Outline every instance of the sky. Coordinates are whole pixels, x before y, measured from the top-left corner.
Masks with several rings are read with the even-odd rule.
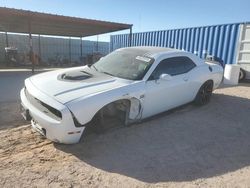
[[[5,7],[21,9],[48,13],[85,18],[124,23],[133,24],[133,32],[139,32],[161,30],[198,26],[221,24],[250,21],[250,0],[67,0],[0,0],[0,6]],[[111,33],[98,36],[98,41],[109,41],[110,34],[130,33],[127,29],[123,31]],[[83,38],[87,40],[97,40],[97,36],[96,36]]]

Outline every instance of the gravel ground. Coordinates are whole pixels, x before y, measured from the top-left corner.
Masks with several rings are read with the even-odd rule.
[[[250,84],[242,84],[236,87],[224,88],[216,90],[209,105],[201,107],[196,107],[190,104],[170,112],[159,115],[142,123],[127,127],[121,127],[110,130],[101,135],[91,134],[87,135],[83,142],[73,145],[67,145],[55,144],[33,132],[29,125],[6,129],[0,131],[0,187],[128,187],[250,187]]]

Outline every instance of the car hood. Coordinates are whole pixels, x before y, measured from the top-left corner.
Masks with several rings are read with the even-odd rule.
[[[29,78],[33,85],[38,89],[44,93],[54,98],[61,103],[65,104],[66,103],[81,97],[87,97],[94,94],[112,89],[126,85],[132,81],[121,79],[104,74],[105,73],[100,73],[86,66],[82,67],[64,69],[61,69],[56,71],[52,71],[36,75]]]

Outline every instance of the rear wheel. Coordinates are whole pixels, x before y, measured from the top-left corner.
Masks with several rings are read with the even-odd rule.
[[[239,81],[243,81],[244,80],[246,75],[245,71],[241,68],[240,67],[239,77]]]
[[[204,83],[199,90],[194,101],[196,105],[201,105],[199,106],[207,104],[210,100],[212,93],[213,87],[213,83],[212,81],[208,81]]]

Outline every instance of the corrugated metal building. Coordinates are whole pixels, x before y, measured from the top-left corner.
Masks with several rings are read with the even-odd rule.
[[[132,34],[131,42],[131,46],[154,46],[169,47],[188,51],[196,54],[203,59],[207,54],[215,56],[223,60],[227,64],[232,64],[236,63],[236,57],[239,57],[238,51],[241,33],[243,32],[244,25],[248,25],[249,29],[249,23],[235,23],[229,24],[207,26],[187,28],[166,30],[160,31],[156,31],[137,33]],[[110,43],[110,47],[111,51],[123,47],[129,46],[130,39],[129,34],[124,34],[120,35],[115,35],[111,36]],[[250,45],[249,41],[244,40],[246,44]],[[250,59],[246,61],[250,64]],[[250,30],[245,33],[250,32]]]
[[[32,37],[33,47],[34,53],[41,56],[42,61],[47,61],[50,59],[54,59],[59,56],[65,59],[71,59],[71,61],[80,61],[81,53],[81,40],[72,38],[73,39],[66,38],[44,37],[40,36],[40,50],[39,47],[39,38],[36,34]],[[12,34],[8,34],[8,45],[11,47],[15,47],[18,49],[18,53],[22,55],[28,54],[30,49],[29,42],[29,35]],[[95,52],[98,52],[105,55],[109,52],[109,42],[100,42],[84,40],[82,42],[82,56],[84,57]],[[5,52],[4,48],[6,47],[6,33],[0,33],[0,62],[4,60],[5,56]]]

